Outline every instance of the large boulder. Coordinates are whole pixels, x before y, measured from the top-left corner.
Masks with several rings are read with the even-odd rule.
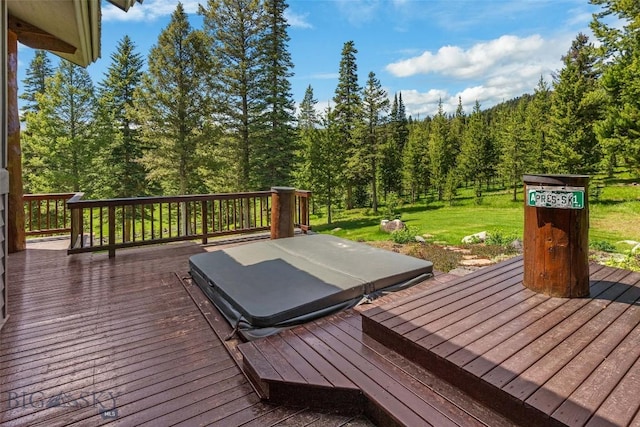
[[[398,219],[397,219],[389,221],[390,220],[382,220],[380,226],[381,230],[388,233],[391,233],[395,231],[403,229],[406,227],[404,223],[400,220]]]

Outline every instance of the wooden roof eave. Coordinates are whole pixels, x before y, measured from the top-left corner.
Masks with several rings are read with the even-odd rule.
[[[10,30],[16,33],[20,42],[29,47],[50,51],[78,65],[86,66],[100,58],[100,27],[101,19],[100,0],[75,1],[71,0],[47,1],[34,1],[10,0],[7,2],[9,19],[8,25]],[[125,11],[137,2],[142,3],[142,0],[108,0],[115,6]]]

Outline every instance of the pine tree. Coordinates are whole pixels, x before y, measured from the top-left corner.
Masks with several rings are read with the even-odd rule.
[[[431,122],[429,145],[430,180],[438,196],[438,200],[442,200],[447,176],[451,166],[449,162],[451,157],[449,139],[449,124],[445,115],[443,108],[442,100],[440,100],[438,106],[438,112]]]
[[[473,111],[468,120],[466,131],[464,135],[460,154],[458,158],[458,165],[465,179],[473,181],[476,202],[480,202],[482,195],[482,184],[491,177],[491,141],[488,129],[480,108],[480,103],[476,101]]]
[[[500,168],[501,174],[513,191],[512,201],[517,201],[517,191],[521,187],[522,175],[528,171],[527,169],[531,162],[531,148],[526,143],[525,136],[522,131],[525,120],[526,103],[520,101],[513,110],[505,109],[503,113],[504,115],[500,121],[499,132],[500,142]]]
[[[402,166],[403,152],[407,143],[409,132],[408,133],[407,121],[401,95],[396,94],[392,103],[387,130],[386,142],[382,148],[381,171],[381,182],[385,198],[388,193],[401,193],[402,189]]]
[[[24,112],[37,112],[39,108],[36,95],[45,93],[46,84],[46,80],[53,76],[54,72],[46,51],[42,50],[36,50],[34,58],[30,62],[29,67],[26,71],[26,77],[22,82],[24,88],[22,94],[18,97],[26,102],[23,107]]]
[[[364,123],[363,133],[356,151],[351,157],[350,161],[356,163],[350,168],[355,171],[360,164],[362,177],[366,178],[371,186],[372,202],[372,207],[375,214],[378,210],[378,193],[377,189],[378,167],[381,156],[381,138],[380,133],[381,127],[386,121],[386,112],[389,106],[389,102],[386,91],[382,87],[380,81],[376,78],[375,73],[369,72],[368,79],[364,91],[363,101]]]
[[[151,48],[148,58],[148,72],[143,77],[141,85],[135,96],[136,120],[143,124],[141,138],[149,147],[142,160],[149,171],[149,179],[162,185],[163,194],[188,194],[205,191],[203,171],[211,173],[215,170],[210,154],[211,128],[211,101],[208,95],[205,76],[211,71],[207,56],[207,43],[203,33],[191,28],[182,4],[178,3],[168,25],[159,35],[157,44]]]
[[[449,158],[447,162],[453,169],[455,167],[456,160],[461,151],[464,139],[464,135],[466,126],[466,115],[464,111],[461,97],[458,97],[458,103],[455,114],[450,121],[449,144],[448,154]]]
[[[526,142],[532,149],[532,164],[529,170],[532,173],[548,173],[549,171],[545,166],[545,160],[548,149],[549,115],[551,103],[551,92],[549,87],[541,75],[537,86],[534,91],[534,95],[527,107],[525,125]]]
[[[265,114],[266,124],[265,133],[256,141],[253,159],[254,187],[260,189],[267,189],[273,186],[291,185],[295,159],[296,143],[294,123],[294,115],[295,107],[292,97],[289,78],[293,75],[292,71],[293,65],[287,44],[289,40],[287,29],[288,25],[284,13],[287,6],[285,0],[266,0],[264,4],[265,34],[261,37],[262,65],[266,110]]]
[[[554,91],[552,99],[549,139],[550,147],[545,165],[548,170],[565,173],[591,173],[597,171],[601,158],[601,147],[598,143],[594,129],[594,124],[600,117],[604,99],[602,91],[598,87],[598,73],[595,67],[596,58],[594,48],[585,35],[579,34],[573,42],[568,54],[563,57],[564,67],[559,73],[554,82]]]
[[[257,185],[263,185],[256,176],[255,167],[261,167],[254,159],[256,148],[266,137],[268,124],[265,112],[267,108],[266,94],[268,86],[283,99],[273,100],[274,106],[276,102],[285,110],[275,113],[281,116],[289,111],[286,98],[286,88],[281,80],[267,83],[265,74],[264,41],[266,20],[264,10],[260,0],[208,0],[206,8],[199,7],[204,19],[204,28],[212,43],[210,53],[215,62],[215,73],[211,73],[212,90],[220,97],[218,119],[224,126],[227,140],[231,143],[238,163],[237,190],[248,190]],[[287,57],[282,61],[275,61],[277,66],[288,67],[279,71],[274,69],[272,76],[285,76],[289,72]],[[282,16],[277,17],[278,32],[282,30]],[[275,43],[270,46],[276,48],[283,47],[281,43]]]
[[[601,45],[600,52],[602,57],[599,66],[602,71],[601,83],[607,94],[603,120],[596,125],[596,132],[603,147],[606,168],[610,175],[618,163],[623,164],[635,170],[636,174],[640,177],[640,103],[640,39],[637,32],[640,27],[640,4],[634,1],[612,0],[591,0],[592,4],[601,6],[602,10],[595,15],[591,26]]]
[[[394,132],[393,130],[394,138],[395,142],[398,149],[401,153],[403,151],[408,141],[409,132],[405,106],[402,97],[401,91],[398,95],[398,100],[396,112],[393,122]]]
[[[316,189],[316,194],[319,199],[325,203],[327,214],[327,223],[331,225],[333,211],[334,207],[338,204],[344,181],[343,174],[344,159],[340,151],[343,143],[341,131],[339,124],[335,120],[335,111],[328,108],[325,112],[322,122],[322,132],[319,143],[315,147],[317,152],[312,155],[317,156],[319,168],[314,172],[317,174]]]
[[[87,70],[62,59],[53,77],[47,80],[44,93],[36,95],[38,110],[26,116],[26,131],[24,135],[24,161],[25,192],[49,192],[84,191],[90,194],[91,168],[95,147],[93,136],[95,103],[93,84]]]
[[[316,183],[318,176],[316,172],[321,168],[318,146],[320,142],[319,120],[316,110],[317,100],[314,98],[313,89],[310,85],[306,89],[304,97],[299,107],[299,113],[297,122],[300,151],[298,158],[296,176],[296,182],[299,188],[309,189],[315,193]]]
[[[428,150],[429,130],[430,121],[426,120],[421,122],[415,122],[408,127],[410,129],[408,141],[403,152],[403,161],[402,168],[404,188],[408,189],[411,195],[412,202],[415,202],[419,194],[425,191],[429,184],[429,169],[430,171]]]
[[[362,104],[358,82],[356,57],[357,51],[353,41],[349,41],[344,44],[341,55],[338,84],[333,100],[335,105],[332,122],[336,126],[341,144],[340,152],[345,166],[347,157],[354,147],[354,134],[362,118]],[[354,205],[354,187],[363,184],[357,175],[357,171],[346,169],[347,209],[352,209]]]
[[[150,194],[146,178],[146,171],[141,161],[144,151],[144,147],[139,135],[140,125],[133,116],[134,92],[141,84],[143,61],[141,55],[135,52],[135,45],[126,34],[118,44],[116,50],[111,56],[111,63],[100,86],[98,102],[101,122],[98,128],[102,137],[101,149],[103,153],[96,167],[101,172],[99,178],[103,197],[126,198]]]

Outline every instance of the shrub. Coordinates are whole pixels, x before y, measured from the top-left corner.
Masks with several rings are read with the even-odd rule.
[[[505,247],[510,246],[512,242],[518,239],[518,236],[511,234],[506,234],[501,230],[495,230],[487,234],[487,238],[485,241],[486,244],[489,245]]]
[[[391,240],[395,243],[400,244],[404,244],[409,243],[415,241],[416,229],[408,226],[401,229],[396,230],[391,233]]]
[[[634,271],[640,271],[640,255],[635,255],[630,252],[625,255],[621,257],[611,257],[604,263],[608,266],[629,270]]]
[[[596,240],[589,243],[589,247],[595,250],[612,253],[616,251],[616,249],[614,245],[606,241],[600,240]]]

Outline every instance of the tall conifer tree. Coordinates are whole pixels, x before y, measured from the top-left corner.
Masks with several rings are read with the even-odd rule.
[[[481,201],[482,193],[482,184],[491,177],[491,142],[489,132],[478,101],[476,101],[473,111],[468,120],[462,143],[460,155],[458,157],[458,166],[467,180],[471,180],[474,184],[475,196],[477,202]]]
[[[381,128],[387,120],[386,113],[389,107],[389,101],[387,95],[375,73],[370,72],[364,89],[363,104],[364,130],[361,141],[360,148],[351,160],[355,160],[360,163],[364,175],[371,186],[372,198],[372,206],[374,213],[377,213],[378,203],[378,185],[377,187],[379,163],[381,156]]]
[[[443,108],[442,100],[440,100],[438,106],[438,112],[432,120],[431,124],[429,142],[430,172],[430,180],[437,194],[438,200],[442,200],[444,194],[445,184],[450,167],[449,160],[451,156],[449,151],[450,147],[448,139],[449,135],[449,123],[445,115]]]
[[[111,63],[99,88],[99,107],[101,126],[99,126],[103,140],[102,148],[103,155],[96,167],[102,169],[101,177],[103,182],[101,188],[104,193],[103,197],[116,197],[123,198],[150,194],[146,180],[146,171],[141,162],[144,151],[144,147],[139,135],[140,124],[133,116],[134,92],[141,84],[143,61],[141,55],[135,52],[135,46],[132,40],[126,34],[119,42],[115,51],[111,56]]]
[[[602,10],[595,15],[591,26],[601,45],[600,52],[603,58],[599,65],[603,73],[601,81],[607,95],[607,102],[605,106],[603,120],[597,124],[596,129],[599,140],[603,146],[607,170],[611,175],[616,164],[630,166],[640,177],[640,36],[640,4],[636,1],[614,0],[591,0],[592,4],[601,6]]]
[[[550,147],[546,161],[547,169],[565,173],[591,173],[596,171],[600,163],[602,151],[595,134],[594,125],[601,115],[601,109],[604,100],[603,93],[599,90],[598,81],[599,74],[595,67],[596,58],[594,48],[585,34],[579,34],[573,42],[569,51],[563,58],[564,67],[557,76],[554,83],[554,93],[552,98],[550,130],[549,136]]]
[[[295,107],[291,92],[291,85],[289,79],[293,74],[293,65],[288,48],[289,37],[287,30],[288,25],[284,13],[288,6],[284,0],[264,0],[264,7],[265,31],[261,38],[260,48],[262,52],[262,71],[264,75],[261,79],[265,93],[265,133],[256,141],[252,169],[254,173],[254,187],[258,189],[267,189],[273,186],[291,185],[295,160],[296,143],[294,123],[294,115]]]
[[[349,41],[344,44],[341,55],[338,84],[333,99],[335,106],[333,112],[333,118],[332,123],[336,126],[341,143],[341,150],[344,165],[354,145],[355,132],[362,119],[362,110],[361,89],[358,83],[356,56],[357,52],[353,41]],[[352,209],[354,205],[354,188],[358,185],[362,186],[362,180],[357,175],[357,171],[346,170],[346,185],[347,193],[346,200],[348,209]]]
[[[93,128],[95,107],[94,88],[87,70],[62,59],[54,76],[47,83],[44,93],[36,95],[37,111],[27,115],[25,137],[23,137],[25,190],[29,192],[47,192],[84,191],[91,194],[91,167],[95,149]]]
[[[545,160],[547,155],[548,147],[549,119],[551,100],[551,92],[549,87],[541,75],[537,86],[534,91],[533,97],[527,108],[525,124],[526,134],[526,142],[532,149],[532,162],[529,171],[533,173],[549,173]]]
[[[320,169],[321,169],[320,144],[319,118],[316,110],[317,100],[314,98],[313,89],[310,84],[306,89],[304,97],[299,107],[299,112],[297,121],[299,144],[299,151],[296,175],[296,182],[299,187],[315,191]]]
[[[143,130],[142,139],[151,148],[144,154],[144,162],[149,170],[149,178],[161,184],[164,194],[186,194],[204,191],[203,170],[211,170],[212,165],[208,150],[211,139],[211,103],[205,83],[207,75],[211,70],[207,55],[207,44],[203,33],[191,28],[183,7],[179,2],[168,25],[159,35],[157,44],[152,47],[148,59],[148,72],[144,75],[135,99],[136,120],[140,122]]]
[[[204,29],[212,42],[210,54],[216,62],[215,72],[211,73],[213,90],[219,97],[217,120],[224,126],[228,140],[232,141],[238,166],[236,190],[249,190],[255,185],[261,185],[252,167],[258,163],[252,160],[255,156],[256,146],[264,141],[267,135],[266,94],[270,88],[281,97],[272,104],[284,109],[279,112],[275,109],[273,119],[281,120],[289,111],[286,96],[287,89],[281,80],[267,83],[265,72],[264,41],[266,19],[262,2],[258,0],[208,0],[206,8],[201,6],[200,11],[204,18]],[[285,66],[281,71],[286,75],[288,62],[286,58],[281,62],[271,57],[271,64],[280,67]],[[275,15],[278,33],[283,31],[283,23],[280,15]],[[275,42],[270,46],[277,49],[283,47],[281,43]],[[272,77],[281,76],[274,67]]]
[[[34,58],[30,62],[29,67],[26,71],[26,76],[23,82],[23,91],[19,98],[25,101],[23,108],[24,112],[37,112],[39,108],[38,106],[37,95],[44,93],[46,86],[46,80],[54,75],[54,71],[46,51],[42,50],[36,50]]]

